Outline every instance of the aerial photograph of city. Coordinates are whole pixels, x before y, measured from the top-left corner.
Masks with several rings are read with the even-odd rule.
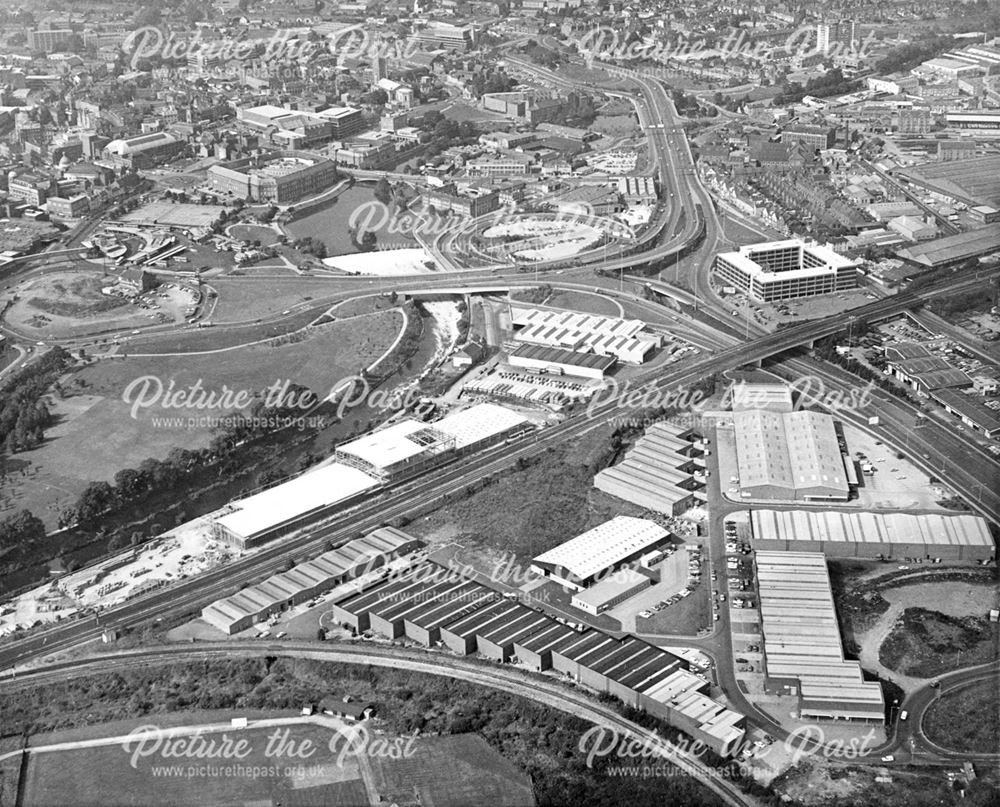
[[[0,807],[1000,807],[1000,0],[0,0]]]

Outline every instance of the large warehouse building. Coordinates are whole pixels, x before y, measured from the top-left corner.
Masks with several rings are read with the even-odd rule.
[[[527,431],[532,426],[527,419],[513,410],[492,403],[481,403],[444,417],[430,424],[415,420],[407,419],[338,447],[335,456],[338,462],[353,467],[382,480],[398,479],[428,469],[457,454],[468,453],[502,441]]]
[[[930,268],[949,266],[1000,250],[1000,224],[992,224],[981,228],[916,244],[897,251],[898,257],[911,263]]]
[[[859,662],[845,660],[825,558],[820,552],[776,552],[758,551],[755,556],[759,594],[766,691],[799,696],[799,719],[842,719],[880,722],[884,720],[884,702],[880,683],[864,681]]]
[[[832,417],[826,414],[808,411],[780,412],[761,410],[744,410],[733,413],[741,497],[760,499],[845,501],[849,498],[850,487],[844,457],[840,449]]]
[[[808,245],[797,239],[741,246],[737,251],[718,254],[715,259],[714,271],[721,281],[748,293],[750,297],[760,302],[768,302],[829,293],[854,288],[857,284],[859,263],[822,246]]]
[[[332,507],[345,504],[355,497],[379,486],[379,480],[355,468],[340,464],[332,464],[305,473],[289,481],[228,505],[224,514],[214,519],[212,527],[213,538],[242,551],[255,547]]]
[[[541,345],[524,343],[519,345],[508,355],[508,362],[510,366],[536,372],[587,378],[598,380],[603,378],[615,367],[615,359],[611,357],[556,348]]]
[[[202,619],[230,636],[266,619],[271,615],[324,593],[353,578],[384,565],[387,561],[414,551],[421,543],[414,538],[394,528],[385,527],[347,543],[312,560],[302,563],[290,570],[273,576],[263,582],[244,589],[232,596],[216,601],[202,610]]]
[[[699,493],[703,488],[693,474],[704,472],[704,465],[693,456],[700,453],[690,438],[690,430],[664,422],[652,425],[627,453],[622,462],[599,472],[594,479],[594,486],[604,492],[642,507],[669,515],[679,515],[703,500]]]
[[[341,446],[335,452],[335,462],[231,504],[212,522],[213,537],[240,550],[255,547],[317,517],[324,512],[344,505],[390,481],[429,469],[451,457],[472,452],[520,434],[532,428],[531,423],[516,411],[485,402],[448,415],[433,424],[412,420],[405,420]]]
[[[753,510],[750,515],[753,547],[758,550],[817,551],[834,558],[939,558],[950,560],[984,560],[995,556],[995,545],[986,521],[982,517],[966,514],[961,515],[808,511]]]
[[[662,346],[662,336],[648,330],[645,323],[640,320],[631,320],[565,311],[566,312],[516,306],[512,306],[510,313],[515,338],[522,342],[573,351],[611,357],[626,364],[641,364],[649,358],[654,349]]]
[[[745,733],[745,717],[708,698],[709,682],[689,672],[688,661],[629,635],[618,639],[596,630],[579,631],[519,602],[502,598],[496,591],[428,561],[413,568],[408,574],[378,582],[374,586],[334,603],[334,620],[358,632],[371,631],[391,639],[407,639],[428,647],[440,643],[459,655],[477,654],[500,663],[516,660],[535,671],[556,670],[599,692],[614,695],[626,703],[664,719],[724,756],[737,749]]]
[[[530,568],[536,573],[579,592],[586,589],[603,575],[620,568],[631,561],[638,560],[641,556],[670,542],[670,534],[652,521],[626,516],[618,516],[534,558]]]

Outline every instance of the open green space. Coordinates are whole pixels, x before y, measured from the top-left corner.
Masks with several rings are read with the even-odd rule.
[[[402,317],[397,311],[383,311],[342,323],[336,322],[270,343],[211,354],[172,356],[136,356],[96,362],[75,372],[62,386],[63,394],[50,396],[54,423],[39,446],[15,456],[26,465],[23,474],[7,478],[1,516],[15,509],[28,508],[54,529],[59,512],[71,506],[89,481],[112,480],[118,470],[137,467],[147,458],[165,459],[174,448],[197,449],[208,446],[221,418],[236,416],[247,407],[233,407],[224,395],[244,391],[247,397],[271,387],[281,389],[284,384],[305,386],[322,398],[339,382],[371,364],[393,344],[402,326]],[[196,392],[191,405],[163,405],[171,392],[191,390],[196,385],[216,399],[199,406]],[[139,401],[153,404],[136,406]]]
[[[465,121],[474,122],[496,122],[500,124],[508,120],[502,114],[485,110],[463,102],[457,102],[442,111],[445,117],[449,119],[460,123]]]
[[[391,793],[398,804],[406,787],[424,794],[421,802],[461,807],[467,804],[508,804],[522,775],[528,776],[538,805],[606,805],[627,803],[639,807],[668,804],[713,807],[721,802],[695,779],[687,776],[613,776],[607,768],[621,763],[616,756],[597,757],[591,769],[579,744],[588,722],[503,692],[449,678],[389,669],[284,658],[263,658],[162,665],[99,676],[87,676],[0,695],[0,714],[8,731],[36,733],[59,727],[90,726],[127,717],[142,717],[151,725],[186,712],[192,725],[204,721],[199,709],[228,710],[233,718],[267,708],[291,717],[303,704],[347,696],[376,706],[376,717],[367,728],[391,736],[419,735],[414,756],[398,767],[372,757],[371,775],[379,791]],[[148,767],[130,768],[129,757],[119,745],[70,756],[54,755],[31,771],[26,806],[49,804],[72,787],[74,805],[143,804],[236,804],[249,797],[242,781],[229,780],[228,789],[215,782],[178,778],[154,793],[161,784]],[[257,799],[288,790],[287,777],[257,781]],[[325,801],[297,800],[311,794],[298,789],[294,804],[337,804],[344,791],[334,789]],[[351,781],[349,765],[339,770],[322,766],[327,777]],[[199,786],[203,788],[200,801],[190,801]],[[106,800],[90,797],[95,787]],[[142,759],[143,766],[151,766],[153,757]],[[429,740],[422,752],[420,738]]]
[[[943,695],[931,705],[925,715],[923,728],[929,740],[944,748],[959,752],[982,753],[1000,747],[1000,714],[997,709],[996,698],[996,681],[986,680],[967,685]]]
[[[213,760],[165,758],[160,752],[136,760],[135,768],[130,762],[139,742],[126,746],[119,744],[32,755],[26,771],[24,807],[62,807],[70,796],[74,807],[107,807],[111,805],[194,807],[209,804],[234,804],[269,798],[274,804],[295,795],[295,804],[337,807],[350,807],[366,802],[367,795],[355,755],[349,755],[337,766],[337,754],[329,749],[331,730],[305,725],[288,727],[287,744],[282,750],[272,738],[276,729],[261,729],[202,735],[207,742],[227,737],[234,742],[243,741],[249,753],[239,758]],[[314,753],[305,761],[288,753],[291,746],[297,751],[306,746]]]
[[[48,286],[49,296],[30,296],[27,302],[30,307],[49,313],[69,317],[83,317],[127,306],[128,302],[123,298],[102,294],[101,290],[105,283],[99,275],[86,275],[81,274],[53,280]]]
[[[614,301],[596,294],[567,290],[556,290],[546,301],[546,305],[556,307],[569,309],[581,312],[600,316],[621,317],[621,311]]]
[[[278,232],[269,226],[256,224],[237,224],[228,229],[228,234],[233,238],[252,243],[257,240],[264,246],[277,243],[280,236]]]
[[[611,452],[608,435],[591,435],[584,444],[558,448],[546,453],[535,463],[506,471],[484,486],[456,501],[449,503],[412,525],[415,534],[428,535],[439,531],[454,534],[456,541],[466,547],[483,549],[491,553],[513,553],[520,561],[525,561],[617,515],[621,510],[621,502],[610,497],[594,496],[593,474],[603,466]]]
[[[639,127],[633,115],[616,115],[612,116],[598,115],[591,127],[595,131],[607,135],[615,137],[627,137],[639,132]]]
[[[317,304],[334,293],[334,285],[323,279],[290,276],[286,279],[274,278],[255,280],[231,278],[212,278],[210,285],[218,294],[212,317],[216,323],[235,322],[252,322],[257,319],[277,314],[296,305],[315,301]],[[366,293],[364,289],[359,285],[359,293]]]
[[[997,656],[996,644],[999,633],[996,625],[983,616],[956,617],[919,607],[910,607],[903,611],[879,649],[879,660],[887,668],[905,675],[920,677],[929,677],[961,667],[995,660]]]
[[[170,290],[168,301],[161,298],[166,291],[144,297],[143,308],[118,294],[104,294],[101,289],[118,285],[121,279],[118,274],[88,265],[31,278],[14,288],[15,297],[3,313],[4,320],[16,331],[26,331],[34,338],[56,339],[143,328],[179,319],[186,308],[196,303],[196,293],[192,290]]]
[[[590,68],[580,64],[568,63],[560,65],[555,72],[560,75],[573,81],[582,82],[597,88],[624,91],[635,91],[636,83],[628,79],[623,79],[612,76],[606,71],[598,68]]]

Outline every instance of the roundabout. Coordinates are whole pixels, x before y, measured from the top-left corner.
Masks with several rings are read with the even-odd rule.
[[[495,261],[532,263],[570,259],[587,251],[602,247],[618,249],[619,245],[633,240],[633,232],[626,224],[611,218],[579,213],[575,211],[561,212],[518,214],[501,218],[489,217],[485,223],[479,222],[468,240],[470,247],[484,257]]]

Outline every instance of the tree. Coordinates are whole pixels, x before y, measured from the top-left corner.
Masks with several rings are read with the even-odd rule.
[[[114,490],[109,483],[102,481],[100,482],[92,482],[81,492],[75,507],[78,520],[85,523],[89,522],[109,509],[115,500]]]
[[[368,93],[363,100],[368,106],[377,107],[385,106],[389,100],[387,92],[381,88],[377,88]]]
[[[27,509],[23,509],[0,522],[0,548],[8,548],[39,540],[45,536],[45,528],[43,522]]]
[[[377,234],[373,231],[365,231],[362,235],[360,241],[360,247],[361,251],[366,252],[374,251],[377,243]]]
[[[385,205],[391,204],[392,196],[392,188],[386,177],[381,177],[375,185],[374,194],[375,199]]]
[[[139,496],[147,490],[147,481],[143,474],[134,469],[127,468],[119,471],[115,474],[114,480],[115,486],[121,499],[127,501]]]

